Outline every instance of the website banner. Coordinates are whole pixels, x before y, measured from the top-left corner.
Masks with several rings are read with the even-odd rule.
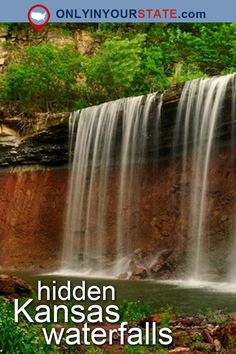
[[[30,0],[26,0],[22,2],[15,0],[8,0],[1,5],[0,22],[28,22],[28,15],[29,9],[33,8],[38,9],[46,7],[50,17],[50,22],[131,22],[234,22],[236,18],[236,4],[234,0],[219,1],[207,0],[208,1],[201,0],[197,1],[179,0],[156,1],[152,0],[145,1],[139,0],[131,0],[128,2],[124,0],[117,1],[100,0],[102,1],[87,0],[76,1],[78,0],[58,1],[44,0],[43,3]]]

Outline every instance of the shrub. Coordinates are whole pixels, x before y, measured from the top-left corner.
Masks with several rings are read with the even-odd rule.
[[[151,310],[150,307],[138,301],[136,302],[132,302],[124,301],[120,306],[119,308],[120,320],[129,322],[142,320],[143,319],[151,314]]]
[[[79,94],[79,89],[77,81],[77,76],[79,72],[81,59],[79,53],[70,47],[58,48],[52,45],[45,44],[35,47],[30,47],[23,49],[13,62],[8,65],[6,73],[2,83],[2,98],[18,110],[37,111],[56,111],[68,109],[72,109],[74,104],[78,98]]]

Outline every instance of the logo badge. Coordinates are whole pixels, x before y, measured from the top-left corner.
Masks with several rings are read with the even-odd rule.
[[[39,5],[35,5],[29,9],[28,14],[28,19],[30,23],[35,29],[39,31],[44,27],[46,26],[50,19],[50,13],[47,7],[43,6],[45,5],[37,4]]]

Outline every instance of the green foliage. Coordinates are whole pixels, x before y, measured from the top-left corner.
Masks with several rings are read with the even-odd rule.
[[[105,41],[94,55],[84,60],[83,68],[86,78],[86,83],[90,92],[90,96],[96,101],[107,100],[113,99],[132,94],[132,91],[135,92],[133,88],[135,84],[135,78],[141,67],[141,61],[142,49],[145,39],[145,35],[136,35],[132,40],[115,38]]]
[[[2,83],[2,96],[9,103],[13,102],[16,107],[20,110],[46,111],[50,110],[59,111],[57,110],[71,109],[78,97],[78,91],[77,76],[79,72],[81,59],[79,53],[70,47],[65,47],[61,49],[51,45],[44,44],[36,47],[30,47],[23,49],[15,60],[7,67],[7,71]]]
[[[81,55],[73,47],[56,47],[51,44],[45,44],[15,49],[8,40],[5,45],[12,53],[10,63],[7,67],[1,85],[1,98],[4,105],[12,106],[16,111],[60,111],[77,109],[126,96],[138,95],[167,89],[170,85],[177,84],[200,77],[231,73],[236,71],[236,24],[187,23],[183,24],[143,23],[120,24],[116,23],[102,23],[100,24],[49,24],[49,30],[58,33],[58,37],[71,35],[79,29],[87,31],[94,40],[94,47],[85,55]],[[25,28],[26,24],[8,24],[6,29],[9,33],[13,31],[18,32]]]
[[[83,64],[86,80],[87,99],[83,103],[91,104],[126,96],[143,94],[155,91],[164,91],[169,85],[178,84],[200,77],[211,75],[218,75],[236,71],[236,53],[235,24],[114,24],[103,23],[94,32],[94,37],[102,43],[93,56],[85,58]]]
[[[103,350],[98,347],[97,347],[93,345],[85,347],[85,353],[88,354],[103,354],[104,352]]]
[[[130,322],[134,321],[138,321],[143,319],[151,314],[151,310],[150,307],[138,301],[136,302],[131,302],[125,301],[120,305],[119,310],[120,318],[121,322],[124,321]]]
[[[156,344],[158,345],[148,346],[137,345],[133,346],[127,345],[124,349],[124,354],[147,354],[151,353],[162,354],[166,354],[168,353],[168,349],[164,349],[160,344]]]
[[[151,346],[147,347],[143,346],[126,346],[124,350],[124,354],[147,354],[151,353],[162,354],[167,354],[168,352],[168,350],[161,348],[159,347],[161,346]]]
[[[235,23],[231,24],[187,24],[174,27],[173,25],[168,30],[168,35],[169,39],[172,44],[171,51],[177,62],[183,62],[184,59],[185,66],[192,65],[202,72],[208,75],[218,75],[225,71],[236,70],[236,56],[234,51],[236,44],[235,33],[236,27]]]
[[[124,352],[124,354],[144,354],[149,352],[148,348],[143,346],[126,346]]]
[[[209,347],[208,343],[197,342],[192,345],[191,346],[191,350],[194,351],[199,351],[203,353],[209,354],[212,353],[211,347]],[[229,354],[232,354],[232,352],[229,352]]]
[[[203,309],[202,308],[201,313],[205,318],[205,321],[207,321],[214,324],[215,325],[224,326],[227,324],[228,320],[227,316],[226,316],[220,311],[214,311],[207,309]]]
[[[124,354],[147,354],[151,353],[158,354],[166,354],[168,353],[168,349],[166,349],[159,343],[155,345],[136,345],[134,346],[126,345],[124,349]],[[158,337],[158,332],[157,335]]]
[[[14,322],[14,315],[13,306],[6,300],[1,299],[0,302],[0,352],[8,354],[33,354],[44,353],[49,354],[58,353],[56,347],[52,346],[48,346],[45,342],[44,338],[41,331],[41,326],[27,323],[25,322],[21,323],[20,325]]]
[[[164,314],[163,315],[160,326],[163,327],[168,327],[169,325],[169,323],[174,313],[175,315],[176,313],[176,312],[171,305],[167,304],[166,305],[160,308],[160,313]]]

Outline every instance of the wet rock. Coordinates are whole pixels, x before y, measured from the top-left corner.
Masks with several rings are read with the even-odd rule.
[[[179,324],[185,327],[195,327],[200,325],[202,321],[201,318],[197,317],[185,317],[187,318],[183,318],[178,320],[178,324]]]
[[[131,263],[133,262],[133,264],[142,264],[148,267],[149,259],[151,256],[151,250],[144,249],[138,248],[133,253]]]
[[[163,271],[165,272],[170,270],[170,266],[168,262],[168,259],[171,254],[172,254],[172,250],[165,250],[161,252],[157,259],[151,266],[150,270],[153,276],[154,275],[159,275],[157,274],[161,271]]]
[[[213,345],[214,347],[214,341],[212,337],[207,329],[204,329],[203,331],[203,335],[207,342]]]
[[[213,345],[214,343],[215,350],[216,352],[220,352],[222,348],[221,342],[217,339],[215,339]]]
[[[190,348],[186,347],[178,347],[174,349],[173,349],[168,352],[169,354],[173,354],[177,353],[178,354],[182,354],[191,353]]]
[[[208,326],[208,328],[207,328],[211,335],[211,336],[215,336],[215,333],[216,335],[218,331],[221,330],[220,326],[218,325],[214,326],[210,325],[212,326]]]
[[[130,280],[143,279],[147,278],[147,272],[145,268],[141,266],[135,265],[132,271],[132,276],[131,274]]]
[[[161,258],[153,264],[151,268],[151,272],[156,273],[161,270],[165,263],[165,260],[164,260]]]
[[[234,346],[231,348],[235,348],[236,346],[236,321],[231,321],[230,323],[225,326],[223,330],[222,345],[225,347],[230,346]]]
[[[4,275],[0,275],[0,294],[1,296],[12,297],[20,297],[29,296],[32,292],[32,287],[23,280],[20,278],[14,276]]]
[[[158,324],[160,324],[167,316],[167,314],[165,313],[159,313],[150,316],[138,322],[139,325],[141,326],[145,326],[145,323],[150,322],[148,323],[152,323],[154,322]],[[176,321],[176,315],[174,314],[170,316],[170,323]],[[169,315],[168,316],[169,318]]]
[[[139,248],[134,251],[134,255],[139,257],[142,256],[143,250],[140,248]]]
[[[129,276],[127,272],[123,273],[122,273],[117,276],[117,279],[124,280],[128,279],[128,275]]]
[[[192,340],[188,331],[184,330],[182,330],[176,331],[176,328],[175,330],[173,333],[173,340],[176,347],[180,347],[185,346],[191,343],[192,341]]]

